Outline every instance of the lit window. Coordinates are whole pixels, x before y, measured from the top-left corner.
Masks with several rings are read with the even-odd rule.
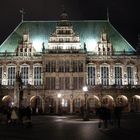
[[[22,66],[21,69],[21,76],[23,84],[26,85],[28,84],[29,72],[29,67],[27,66]]]
[[[107,86],[105,85],[109,85],[109,68],[106,66],[102,66],[101,69],[101,84]]]
[[[127,67],[127,75],[128,85],[134,85],[134,80],[133,67],[129,67],[131,66]]]
[[[16,68],[14,66],[10,66],[9,68],[8,66],[8,85],[14,85],[14,84],[16,77]]]
[[[88,66],[88,80],[87,81],[89,86],[95,85],[95,67],[91,66]]]
[[[0,67],[0,84],[2,84],[2,67]]]
[[[115,84],[118,85],[122,85],[122,68],[120,66],[116,66],[115,69]]]
[[[68,107],[68,100],[64,99],[62,99],[62,107]]]
[[[34,85],[41,85],[41,67],[39,66],[35,66],[34,69]]]
[[[76,99],[75,102],[75,107],[79,108],[80,106],[80,99]]]

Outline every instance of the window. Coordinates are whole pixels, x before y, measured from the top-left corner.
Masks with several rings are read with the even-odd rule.
[[[89,99],[89,107],[95,107],[95,99]]]
[[[82,77],[73,77],[73,89],[78,90],[82,89],[83,85],[84,78]]]
[[[70,88],[70,77],[59,77],[59,89],[63,90],[61,89],[65,90],[63,89],[69,90]]]
[[[107,86],[105,85],[109,85],[109,68],[106,66],[102,66],[101,69],[101,84]]]
[[[65,77],[65,89],[68,90],[70,89],[70,77]]]
[[[22,67],[21,68],[21,76],[23,84],[26,85],[28,84],[29,74],[29,67],[28,66],[24,66]]]
[[[128,85],[134,85],[134,80],[133,67],[129,67],[131,66],[127,67],[127,77]]]
[[[75,60],[73,61],[72,62],[72,71],[74,72],[78,72],[78,65],[76,60]]]
[[[51,72],[56,72],[56,62],[57,61],[53,60],[51,62]]]
[[[91,66],[88,66],[88,80],[87,81],[89,86],[95,85],[95,67]]]
[[[62,102],[62,107],[68,107],[68,100],[67,100],[63,98],[61,104]]]
[[[122,85],[122,68],[120,66],[116,66],[115,69],[115,85]]]
[[[2,67],[0,67],[0,85],[2,85]]]
[[[54,60],[50,61],[47,61],[46,66],[46,72],[56,72],[56,61]]]
[[[64,69],[65,65],[64,67],[64,61],[59,61],[58,64],[59,64],[58,67],[59,72],[64,72],[65,70]]]
[[[78,72],[83,72],[83,61],[78,61]]]
[[[47,77],[46,80],[46,89],[49,90],[55,90],[55,81],[56,81],[55,77]]]
[[[41,67],[39,66],[35,66],[34,69],[34,85],[41,85]]]
[[[60,90],[65,89],[65,78],[63,77],[59,77],[59,89],[62,89]]]
[[[9,68],[8,66],[8,85],[14,85],[14,84],[16,77],[16,68],[14,66],[10,66]]]
[[[47,61],[46,66],[46,72],[51,72],[51,70],[50,69],[51,65],[50,61]]]
[[[75,101],[75,107],[80,108],[80,99],[78,98],[79,99],[75,99],[74,103]]]
[[[84,71],[83,66],[83,61],[79,60],[73,60],[71,63],[72,67],[72,71],[75,72],[83,72]]]
[[[65,72],[70,72],[70,61],[65,61]]]

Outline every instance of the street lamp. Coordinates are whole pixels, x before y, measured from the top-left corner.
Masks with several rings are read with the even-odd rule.
[[[70,96],[70,112],[72,115],[73,111],[73,92]]]
[[[59,100],[58,101],[58,112],[60,115],[61,111],[60,104],[60,99],[62,95],[61,93],[58,93],[57,96]]]
[[[38,87],[36,85],[35,89],[36,87],[36,91],[35,102],[35,114],[38,114]]]
[[[88,94],[87,93],[88,89],[87,86],[84,86],[83,88],[85,100],[84,113],[83,119],[84,121],[88,121],[89,120],[87,110],[87,98]]]

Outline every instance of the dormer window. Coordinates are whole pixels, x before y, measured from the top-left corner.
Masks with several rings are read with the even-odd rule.
[[[17,53],[16,51],[17,55],[22,56],[30,56],[34,54],[35,50],[33,46],[32,47],[32,42],[30,42],[29,35],[30,34],[23,34],[22,41],[19,41],[19,46],[18,44]]]
[[[98,55],[112,55],[112,46],[111,42],[107,40],[107,34],[106,33],[102,33],[101,36],[100,41],[96,44],[98,44]]]
[[[107,48],[107,51],[110,51],[110,48]]]

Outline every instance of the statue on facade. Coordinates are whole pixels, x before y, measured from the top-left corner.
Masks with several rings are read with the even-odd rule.
[[[42,46],[42,53],[45,53],[45,44],[44,46],[45,43],[43,41]]]
[[[84,41],[84,51],[87,52],[86,43]]]
[[[14,89],[14,104],[17,108],[18,107],[22,106],[23,95],[23,91],[22,82],[21,76],[19,72],[19,70],[16,74],[16,77]]]

